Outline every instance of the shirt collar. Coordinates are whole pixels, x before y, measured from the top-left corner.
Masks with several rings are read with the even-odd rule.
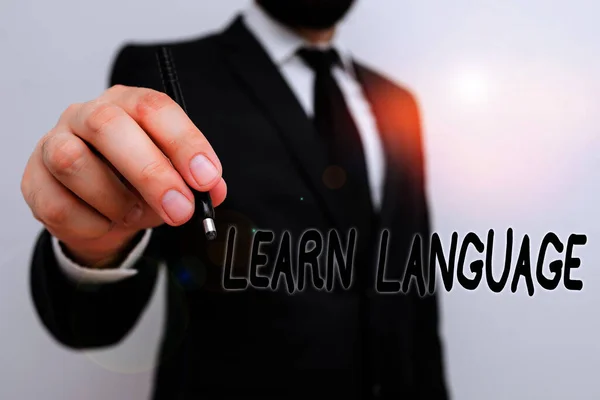
[[[274,63],[280,66],[290,60],[301,47],[315,47],[291,30],[274,19],[263,10],[253,0],[244,13],[244,20],[248,28],[263,46],[271,58]],[[336,49],[339,54],[346,71],[352,71],[352,61],[350,54],[336,35],[330,43],[322,47],[332,47]]]

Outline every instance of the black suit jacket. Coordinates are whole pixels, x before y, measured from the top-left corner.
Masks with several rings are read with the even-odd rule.
[[[309,120],[268,55],[238,17],[225,31],[196,40],[171,44],[190,117],[209,139],[220,158],[228,188],[228,199],[216,210],[219,238],[207,244],[196,220],[176,228],[164,225],[154,230],[150,244],[136,267],[138,275],[117,283],[101,285],[75,285],[62,275],[55,261],[48,231],[42,231],[34,252],[31,274],[32,297],[42,322],[58,341],[73,349],[111,346],[122,340],[134,326],[154,290],[158,262],[166,260],[169,273],[166,323],[154,388],[154,399],[241,398],[302,398],[322,395],[333,398],[447,399],[438,329],[438,313],[435,296],[379,295],[372,289],[378,232],[385,227],[391,234],[387,265],[387,277],[401,279],[414,234],[429,235],[419,115],[413,95],[360,63],[354,65],[376,118],[388,159],[383,207],[373,227],[363,225],[366,209],[349,213],[339,204],[353,200],[340,198],[323,184],[322,175],[328,161]],[[350,290],[318,291],[308,286],[302,293],[288,294],[284,281],[277,290],[224,291],[221,286],[227,233],[232,225],[237,231],[233,274],[247,274],[254,230],[275,232],[274,245],[262,250],[272,262],[284,232],[290,233],[292,253],[296,255],[298,239],[308,229],[317,229],[325,235],[333,227],[344,241],[349,228],[358,228],[354,283]],[[109,83],[162,89],[152,45],[128,45],[119,51]],[[259,272],[268,276],[272,263]]]

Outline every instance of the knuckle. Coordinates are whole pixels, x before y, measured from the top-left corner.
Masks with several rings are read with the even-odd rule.
[[[171,169],[170,165],[166,159],[159,160],[153,161],[144,166],[140,172],[140,179],[143,183],[147,183],[151,181],[157,180],[161,177],[169,173]]]
[[[35,212],[33,209],[31,212],[34,219],[43,224],[44,222]]]
[[[50,202],[45,204],[42,209],[38,210],[36,213],[42,221],[46,224],[53,226],[57,226],[65,224],[67,222],[69,214],[69,208],[64,204]]]
[[[26,174],[24,174],[21,180],[20,185],[20,190],[23,197],[24,198],[26,199],[29,192],[28,181],[28,177],[27,179]]]
[[[43,146],[43,150],[44,158],[49,169],[56,173],[63,175],[72,175],[77,173],[82,169],[85,164],[86,157],[85,157],[87,149],[83,143],[75,140],[60,140],[56,139],[46,141]]]
[[[68,106],[63,112],[60,117],[60,120],[66,120],[75,115],[77,115],[78,111],[82,104],[74,103]]]
[[[148,110],[157,111],[174,104],[171,98],[167,94],[157,91],[150,89],[138,89],[141,90],[137,106],[139,110],[143,112]]]
[[[38,222],[44,223],[44,222],[39,213],[40,211],[38,206],[40,202],[39,203],[39,199],[40,189],[32,189],[34,190],[29,190],[24,193],[24,197],[32,215]]]
[[[31,159],[34,156],[32,155],[28,161],[24,169],[23,173],[21,177],[20,185],[20,189],[23,196],[24,196],[29,192],[31,177],[31,170],[32,166]]]
[[[37,144],[37,149],[38,149],[43,152],[46,148],[48,146],[48,142],[54,138],[55,134],[54,128],[53,130],[52,130],[41,138],[40,139]]]
[[[120,84],[116,84],[112,86],[105,91],[106,94],[116,94],[124,92],[127,88],[125,85]]]
[[[81,107],[81,104],[79,103],[72,103],[66,108],[64,113],[62,114],[67,114],[75,112]]]
[[[22,195],[29,207],[33,210],[36,208],[37,200],[37,196],[39,192],[39,189],[33,189],[30,183],[29,177],[24,175],[24,176],[21,182],[21,191]]]
[[[123,115],[120,109],[111,103],[99,101],[93,101],[85,105],[83,110],[85,115],[84,122],[86,129],[95,134],[101,134],[106,128],[110,124]]]

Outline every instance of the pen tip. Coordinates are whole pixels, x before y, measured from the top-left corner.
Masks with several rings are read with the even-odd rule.
[[[217,235],[216,231],[208,231],[210,232],[206,232],[206,237],[207,239],[212,241],[212,240],[216,239]]]
[[[214,240],[217,236],[216,228],[214,222],[211,218],[207,218],[203,220],[203,224],[206,237],[209,240]]]

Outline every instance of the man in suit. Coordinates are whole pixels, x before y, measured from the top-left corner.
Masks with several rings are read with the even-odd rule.
[[[401,279],[414,235],[430,236],[418,107],[411,93],[353,59],[335,36],[335,26],[352,6],[352,0],[258,0],[221,32],[203,38],[170,44],[188,113],[163,94],[153,45],[128,45],[120,50],[111,73],[110,88],[96,100],[70,106],[34,151],[23,175],[22,192],[35,217],[45,225],[32,256],[31,291],[40,319],[56,340],[73,349],[106,347],[120,342],[136,323],[153,290],[159,265],[165,261],[168,272],[168,309],[153,399],[269,398],[288,399],[312,396],[346,399],[447,399],[435,296],[420,297],[416,294],[379,294],[374,287],[380,232],[386,228],[391,234],[386,266],[387,279]],[[259,275],[271,276],[281,240],[287,233],[293,242],[281,242],[297,255],[296,241],[311,228],[325,235],[334,229],[344,244],[352,227],[358,232],[351,288],[322,290],[312,284],[290,295],[284,283],[266,291],[250,287],[233,291],[222,288],[224,264],[232,262],[234,276],[258,275],[250,255],[257,247],[255,232],[272,232],[262,264]],[[217,240],[207,242],[194,216],[194,193],[209,191],[216,209]],[[321,261],[306,281],[315,283],[326,268],[326,249],[316,257]],[[228,243],[228,229],[234,226],[237,239]],[[312,235],[313,246],[327,247]],[[235,244],[235,259],[227,259]]]

